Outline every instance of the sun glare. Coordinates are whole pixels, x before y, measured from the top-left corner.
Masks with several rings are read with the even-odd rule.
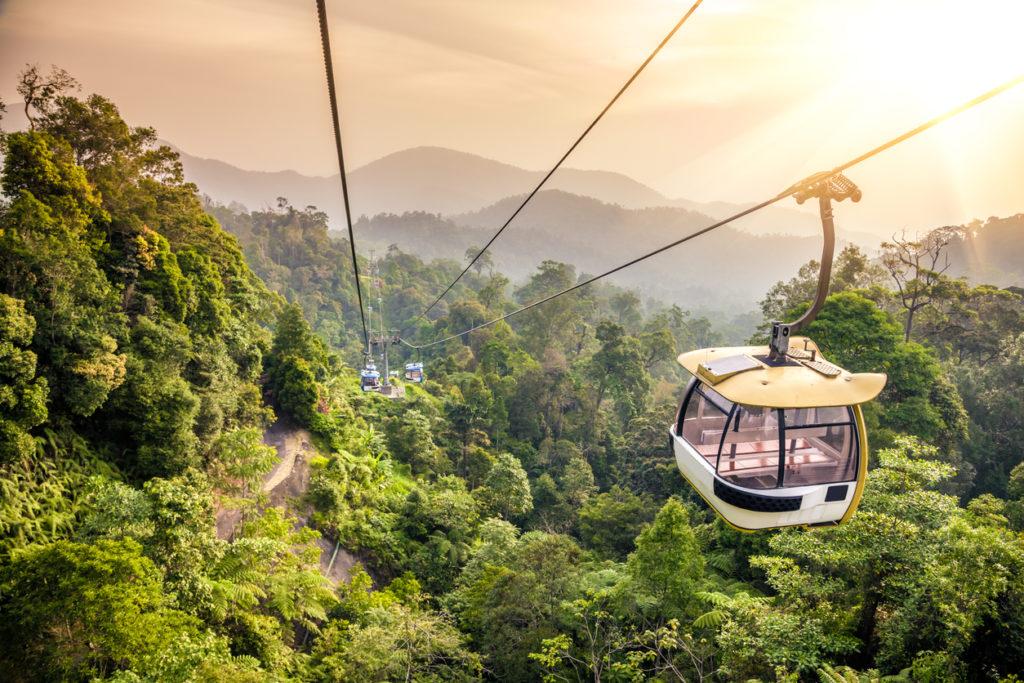
[[[859,6],[858,19],[851,20],[841,31],[844,56],[851,61],[847,68],[861,80],[871,82],[897,99],[896,105],[912,104],[935,111],[982,92],[1024,72],[1024,53],[1020,44],[1019,31],[1024,22],[1024,2],[985,0],[969,3],[942,0],[869,2]]]

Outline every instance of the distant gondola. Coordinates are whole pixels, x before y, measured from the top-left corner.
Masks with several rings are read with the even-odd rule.
[[[424,381],[423,366],[423,362],[415,362],[405,364],[405,380],[411,382],[416,383],[420,383]]]
[[[377,371],[373,362],[369,361],[366,366],[361,372],[361,388],[364,392],[379,391],[380,387],[380,373]]]

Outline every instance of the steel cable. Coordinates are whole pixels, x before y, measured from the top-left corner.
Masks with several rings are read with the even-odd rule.
[[[350,207],[347,182],[340,131],[340,126],[332,61],[325,4],[325,0],[316,0],[325,66],[335,143],[340,174],[346,221],[350,243],[352,262],[355,278],[355,282],[364,338],[364,346],[369,353],[369,336],[363,302]]]

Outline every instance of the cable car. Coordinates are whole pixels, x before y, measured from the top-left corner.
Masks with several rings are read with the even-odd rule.
[[[886,375],[874,373],[851,373],[823,359],[812,339],[792,336],[810,323],[821,309],[828,294],[835,241],[831,200],[861,199],[861,191],[841,173],[826,172],[812,176],[790,188],[799,204],[812,197],[818,197],[824,242],[816,295],[808,310],[794,323],[773,322],[768,345],[703,349],[682,354],[677,361],[694,376],[686,390],[670,433],[677,464],[684,477],[728,524],[745,531],[792,526],[831,526],[847,521],[854,513],[862,495],[867,473],[867,437],[860,405],[875,398],[885,386]]]
[[[379,391],[380,387],[380,373],[377,371],[373,362],[369,361],[366,366],[361,372],[361,388],[364,392],[375,391]]]
[[[852,374],[822,359],[813,340],[797,337],[791,341],[804,345],[778,361],[771,358],[769,346],[712,348],[681,354],[677,361],[694,376],[686,390],[675,422],[670,429],[677,464],[684,477],[724,520],[741,531],[800,525],[834,525],[850,519],[858,506],[867,472],[867,439],[860,405],[878,395],[886,383],[886,375],[873,373]]]
[[[422,362],[415,362],[405,364],[405,379],[410,382],[419,383],[423,382],[424,378],[423,371],[423,366]]]

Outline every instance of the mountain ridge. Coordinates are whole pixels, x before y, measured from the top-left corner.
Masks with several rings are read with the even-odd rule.
[[[387,155],[349,172],[348,183],[353,217],[421,211],[449,216],[478,212],[508,197],[520,197],[533,190],[544,176],[544,171],[531,171],[478,155],[440,147],[420,146]],[[315,206],[327,213],[334,229],[342,228],[344,212],[338,176],[309,176],[293,171],[247,171],[222,161],[197,157],[171,145],[180,155],[187,178],[198,185],[203,193],[226,206],[235,201],[252,210],[273,207],[279,197],[286,197],[294,207]],[[752,205],[724,202],[704,202],[668,197],[626,175],[610,171],[561,168],[544,187],[592,198],[629,209],[669,207],[698,211],[718,221]],[[817,216],[794,208],[773,206],[736,222],[735,228],[755,234],[817,235],[821,232]],[[866,245],[876,244],[877,238],[843,230],[839,231],[852,241]]]

